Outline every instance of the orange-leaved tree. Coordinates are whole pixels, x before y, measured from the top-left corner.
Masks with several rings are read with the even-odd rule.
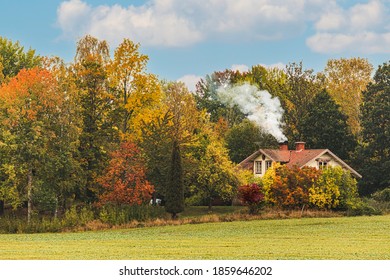
[[[264,188],[267,202],[281,208],[290,209],[297,208],[301,208],[309,204],[309,189],[314,185],[321,173],[322,172],[314,168],[306,167],[301,169],[295,166],[290,168],[285,165],[280,165],[276,164],[272,168],[268,170],[263,179]]]
[[[32,211],[33,193],[41,186],[45,183],[44,170],[48,163],[52,161],[51,143],[59,137],[56,128],[59,123],[62,107],[64,102],[63,95],[59,94],[58,84],[54,76],[49,71],[37,68],[27,70],[21,70],[18,75],[11,79],[8,83],[4,84],[0,87],[0,135],[1,151],[3,156],[0,168],[6,170],[5,174],[7,178],[3,180],[0,186],[8,190],[4,192],[18,194],[20,195],[14,195],[11,204],[16,205],[21,204],[22,200],[27,200],[28,204],[28,223],[30,220]],[[3,182],[9,182],[5,186]]]
[[[154,188],[146,179],[144,161],[137,146],[133,143],[129,142],[122,142],[119,149],[111,153],[111,158],[108,166],[101,177],[97,180],[101,185],[105,191],[99,196],[99,204],[102,205],[110,203],[117,205],[121,205],[125,204],[130,205],[140,205],[146,202],[150,201]]]

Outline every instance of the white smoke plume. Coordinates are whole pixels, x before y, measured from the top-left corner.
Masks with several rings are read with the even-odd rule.
[[[287,137],[283,134],[282,129],[283,124],[282,119],[284,111],[281,105],[280,100],[276,97],[272,97],[268,91],[262,90],[261,91],[255,86],[246,83],[236,86],[224,85],[218,88],[217,91],[218,96],[223,103],[230,106],[237,105],[243,113],[247,114],[248,119],[254,122],[266,132],[272,135],[280,142],[286,141]]]

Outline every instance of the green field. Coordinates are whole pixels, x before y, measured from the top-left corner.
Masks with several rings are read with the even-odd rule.
[[[315,218],[272,220],[196,224],[174,226],[98,231],[90,232],[47,234],[14,234],[0,235],[0,259],[154,259],[227,259],[231,260],[240,259],[293,259],[297,260],[308,259],[390,259],[390,215],[385,216],[328,218]]]

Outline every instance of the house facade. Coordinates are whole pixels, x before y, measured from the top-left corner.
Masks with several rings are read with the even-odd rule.
[[[279,144],[279,149],[259,149],[239,164],[240,167],[244,169],[252,170],[254,175],[257,176],[262,177],[269,168],[276,162],[287,165],[289,167],[296,166],[300,168],[305,167],[313,167],[318,169],[322,169],[339,166],[348,171],[356,178],[361,178],[362,176],[356,171],[333,153],[328,149],[305,149],[305,142],[295,142],[295,150],[289,150],[286,142]]]

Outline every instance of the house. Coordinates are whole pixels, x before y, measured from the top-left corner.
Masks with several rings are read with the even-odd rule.
[[[268,168],[270,168],[275,161],[286,165],[289,167],[296,166],[300,168],[305,167],[314,167],[318,169],[323,169],[329,166],[334,167],[339,166],[348,171],[356,178],[361,178],[362,176],[328,149],[305,149],[305,142],[295,142],[295,150],[289,150],[287,141],[279,144],[279,149],[259,149],[240,163],[241,168],[246,169],[253,170],[254,175],[261,177],[264,175]]]

